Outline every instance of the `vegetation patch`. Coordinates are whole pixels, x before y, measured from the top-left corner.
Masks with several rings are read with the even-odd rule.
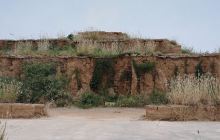
[[[86,92],[82,94],[81,94],[79,98],[75,103],[75,105],[79,106],[77,107],[85,108],[96,107],[100,105],[103,105],[104,103],[104,101],[102,97],[92,92]]]
[[[116,106],[121,107],[142,107],[147,104],[148,104],[148,99],[142,95],[132,95],[128,96],[119,96],[116,102]]]
[[[55,103],[57,107],[63,107],[70,106],[74,104],[73,98],[71,94],[71,93],[63,91],[61,91],[55,98]]]
[[[187,69],[189,65],[188,62],[188,61],[189,60],[185,59],[184,64],[184,73],[187,74],[188,74],[188,69]]]
[[[204,74],[204,72],[202,66],[202,61],[200,61],[195,67],[195,76],[198,78]]]
[[[74,35],[72,34],[70,34],[66,37],[70,40],[74,40]]]
[[[113,86],[114,82],[114,76],[115,74],[113,60],[109,59],[97,59],[95,63],[95,66],[92,78],[90,82],[90,86],[93,91],[97,91],[102,89],[106,89]],[[104,76],[106,77],[106,80],[103,85],[103,80]]]
[[[178,76],[179,72],[179,70],[178,66],[175,66],[174,70],[173,74],[174,72],[174,77]]]
[[[133,59],[133,63],[132,61],[136,74],[138,78],[142,77],[140,76],[146,73],[148,73],[153,71],[155,67],[155,63],[153,62],[143,62],[145,63],[137,64]]]
[[[18,80],[6,77],[0,77],[0,103],[15,103],[18,97],[22,92],[21,88],[23,83]]]
[[[56,64],[54,63],[48,63],[34,62],[32,63],[25,63],[23,66],[23,75],[24,75],[22,79],[23,83],[22,88],[22,92],[19,96],[18,98],[18,102],[38,103],[44,103],[48,101],[57,100],[61,98],[59,97],[64,97],[61,95],[65,94],[67,88],[65,87],[68,85],[68,81],[66,77],[64,76],[56,76]]]
[[[51,45],[49,48],[50,49],[46,52],[44,53],[46,53],[50,56],[64,56],[62,55],[69,56],[76,56],[76,47],[74,46],[68,45],[60,47],[60,46]]]
[[[155,67],[155,63],[153,62],[146,62],[139,64],[137,64],[133,59],[132,64],[133,66],[136,74],[137,76],[137,82],[138,80],[137,87],[139,93],[140,87],[140,80],[141,76],[145,74],[146,73],[152,73],[154,71]]]
[[[169,87],[170,91],[167,94],[168,99],[170,104],[187,105],[202,105],[200,104],[207,105],[216,105],[220,104],[220,83],[218,79],[209,74],[205,74],[198,77],[188,75],[182,76],[178,76],[175,78],[171,79]]]
[[[194,53],[193,48],[191,48],[183,47],[181,50],[182,53],[185,54],[193,54]]]
[[[152,94],[149,96],[149,100],[150,104],[167,104],[168,103],[168,99],[167,98],[166,93],[158,91],[159,90],[154,90]]]

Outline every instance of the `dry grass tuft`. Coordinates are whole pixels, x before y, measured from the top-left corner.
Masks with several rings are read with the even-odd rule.
[[[220,83],[218,79],[209,74],[205,74],[207,75],[203,75],[198,78],[195,77],[190,75],[186,75],[182,77],[181,76],[177,76],[177,77],[172,79],[169,86],[170,90],[170,91],[167,95],[168,99],[171,104],[188,105],[199,105],[203,104],[208,105],[215,105],[220,103]]]
[[[33,46],[33,42],[29,41],[23,41],[25,42],[20,41],[19,42],[15,44],[15,52],[13,53],[18,54],[22,54],[27,55],[32,53],[30,52],[32,52],[34,47]]]
[[[37,49],[40,51],[48,51],[51,44],[50,43],[47,39],[42,39],[38,42],[37,43]]]
[[[79,40],[77,41],[84,40],[122,40],[129,39],[129,36],[125,33],[117,32],[113,32],[97,31],[86,31],[84,32],[80,32],[76,35],[75,36],[75,40]]]
[[[22,83],[12,79],[0,78],[0,103],[12,103],[16,102],[18,96],[21,92],[21,89]]]

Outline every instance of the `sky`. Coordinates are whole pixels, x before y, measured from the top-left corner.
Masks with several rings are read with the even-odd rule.
[[[220,49],[220,0],[0,0],[0,39],[23,39],[45,37],[57,37],[81,31],[99,30],[108,31],[117,31],[129,33],[131,36],[147,38],[165,38],[179,42],[182,46],[192,48],[197,52],[214,51]]]

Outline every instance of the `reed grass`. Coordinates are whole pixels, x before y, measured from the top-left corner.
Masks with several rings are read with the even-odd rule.
[[[209,74],[205,74],[196,79],[196,77],[191,75],[179,76],[176,77],[171,80],[169,86],[170,90],[167,94],[168,99],[171,104],[188,105],[199,105],[203,104],[208,105],[215,105],[220,103],[220,83],[218,79],[213,76]]]
[[[14,79],[2,78],[0,78],[0,102],[3,103],[15,103],[19,94],[23,91],[21,89],[22,83]]]

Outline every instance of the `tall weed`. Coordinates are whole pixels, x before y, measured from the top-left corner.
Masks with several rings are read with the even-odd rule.
[[[170,90],[167,95],[168,99],[171,104],[191,105],[197,105],[201,104],[212,105],[219,104],[220,102],[220,83],[218,79],[209,74],[204,74],[197,78],[197,77],[190,75],[181,76],[177,76],[177,77],[172,79],[169,86]]]
[[[22,92],[21,88],[22,86],[22,82],[19,81],[14,79],[9,78],[5,78],[1,77],[0,80],[0,102],[7,103],[12,103],[16,102],[17,99],[20,93],[21,94]]]

